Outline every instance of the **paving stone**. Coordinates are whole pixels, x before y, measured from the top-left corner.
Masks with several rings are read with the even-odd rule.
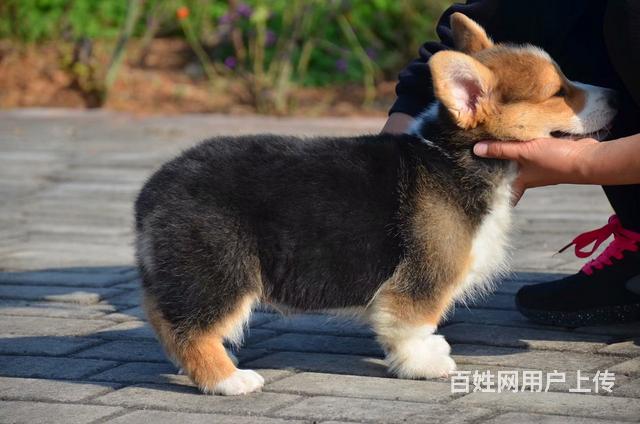
[[[118,322],[123,322],[135,320],[146,320],[143,308],[139,306],[117,305],[122,309],[118,312],[114,312],[104,317],[108,319]],[[275,319],[278,319],[276,315],[271,313],[255,312],[251,315],[249,326],[252,327],[258,327]],[[114,310],[115,307],[111,306]],[[115,287],[121,287],[120,285]]]
[[[103,359],[119,361],[167,362],[166,355],[157,341],[131,340],[116,340],[109,342],[103,343],[98,346],[84,350],[75,354],[74,357],[83,358]]]
[[[113,285],[112,287],[125,290],[136,290],[140,289],[141,285],[141,280],[137,278],[133,278],[135,279],[131,280],[121,283]]]
[[[241,364],[244,368],[244,364],[261,357],[265,356],[270,352],[264,349],[246,348],[243,347],[239,349],[231,349],[232,353],[238,358],[240,366]]]
[[[632,337],[640,337],[640,322],[633,322],[631,323],[625,323],[603,326],[581,327],[575,329],[576,332],[581,332],[595,334],[602,334],[611,336]]]
[[[108,296],[108,302],[113,305],[120,306],[134,307],[142,304],[141,295],[140,290],[127,290],[125,291],[120,291],[111,296]]]
[[[590,418],[578,417],[572,417],[557,415],[546,415],[526,413],[516,413],[512,412],[503,414],[483,422],[483,424],[511,424],[516,423],[539,424],[618,424],[628,422],[626,421],[614,421]]]
[[[315,353],[289,352],[279,352],[248,362],[244,366],[250,368],[262,368],[285,369],[300,371],[307,371],[380,377],[388,377],[387,368],[382,359],[359,356]]]
[[[16,300],[5,300],[0,302],[0,315],[9,316],[37,316],[57,318],[68,318],[83,319],[108,318],[107,314],[114,312],[116,309],[111,305],[106,304],[84,305],[69,303],[43,302],[32,302]]]
[[[497,408],[501,410],[511,410],[550,414],[567,415],[581,417],[596,417],[617,420],[636,420],[640,415],[640,403],[635,399],[607,396],[598,396],[570,393],[553,393],[549,392],[533,393],[513,393],[509,392],[497,393],[487,393],[475,392],[451,402],[451,407],[484,406],[491,404],[493,408]]]
[[[102,329],[96,333],[96,336],[107,339],[115,340],[124,339],[139,339],[156,340],[155,334],[149,325],[143,321],[128,321],[122,323],[110,326]]]
[[[599,350],[600,353],[605,353],[618,355],[633,356],[640,356],[640,338],[632,341],[628,341],[616,343],[611,344]]]
[[[68,302],[82,304],[95,304],[107,297],[119,293],[118,290],[106,288],[82,288],[68,287],[46,286],[8,285],[0,285],[0,298],[9,299],[63,302]]]
[[[513,272],[505,278],[503,283],[506,286],[512,283],[516,284],[519,283],[528,284],[546,282],[555,280],[561,278],[563,278],[568,275],[564,273],[538,272],[528,272],[517,271]],[[531,237],[533,236],[529,234],[537,234],[535,233],[529,233],[527,236]],[[545,233],[544,237],[549,237]],[[511,292],[515,294],[515,291]]]
[[[0,403],[0,422],[16,424],[48,423],[55,424],[80,424],[89,423],[101,418],[106,417],[121,411],[121,408],[90,405],[64,404],[45,403],[10,401],[4,401]]]
[[[0,354],[0,374],[63,379],[55,381],[0,377],[0,399],[42,399],[45,403],[27,410],[26,422],[74,422],[58,408],[77,409],[76,421],[161,422],[226,422],[279,424],[299,419],[293,416],[273,417],[282,410],[297,410],[303,422],[357,421],[359,417],[369,417],[373,423],[404,419],[407,423],[483,421],[557,422],[585,412],[614,410],[619,419],[637,421],[638,413],[613,398],[638,403],[639,358],[635,341],[640,335],[639,323],[580,328],[572,331],[530,323],[515,311],[514,294],[524,285],[553,280],[578,269],[582,261],[569,254],[553,257],[553,252],[581,232],[603,225],[611,211],[599,187],[559,186],[528,191],[514,212],[520,232],[514,235],[514,272],[496,286],[496,293],[470,309],[460,309],[444,330],[452,333],[454,356],[460,369],[567,371],[567,386],[553,387],[548,401],[537,402],[527,394],[513,411],[499,403],[516,404],[501,394],[494,402],[462,407],[460,401],[475,395],[450,397],[449,380],[412,381],[362,376],[388,377],[382,360],[373,340],[368,327],[316,314],[283,318],[262,305],[253,316],[247,346],[270,345],[270,349],[295,349],[303,352],[242,349],[239,354],[242,368],[255,368],[268,379],[267,392],[233,399],[201,395],[165,360],[151,330],[145,326],[139,298],[139,277],[133,265],[133,217],[131,206],[136,193],[148,174],[171,156],[212,134],[285,131],[301,134],[351,134],[378,130],[385,119],[279,119],[264,117],[193,116],[136,118],[107,112],[29,111],[0,111],[0,123],[21,131],[3,131],[0,147],[0,199],[0,241]],[[567,398],[576,369],[591,374],[600,368],[617,372],[613,395],[582,395],[590,404],[573,404],[575,397]],[[115,412],[104,416],[85,416],[86,396],[97,396],[110,400]],[[109,392],[112,385],[155,383]],[[412,415],[405,405],[429,409]],[[335,374],[293,374],[291,369]],[[96,323],[82,321],[108,321],[107,327],[92,328]],[[339,402],[322,403],[325,394]],[[50,402],[85,402],[84,406]],[[576,422],[598,422],[603,416]],[[133,411],[138,408],[173,411]],[[350,352],[346,356],[325,351]],[[84,379],[80,384],[64,379]],[[575,204],[584,205],[577,214]],[[0,416],[8,409],[0,405]]]
[[[503,309],[508,310],[516,310],[514,296],[509,294],[494,293],[481,298],[479,298],[471,302],[469,302],[469,306],[475,308]]]
[[[2,262],[6,269],[30,269],[47,265],[52,265],[61,267],[81,264],[90,265],[108,265],[116,263],[133,262],[134,258],[133,247],[128,247],[131,243],[120,243],[116,245],[99,246],[84,244],[76,244],[74,250],[67,246],[64,250],[58,241],[56,243],[45,244],[22,243],[13,245],[11,251],[3,253]],[[114,226],[133,225],[130,223],[114,222]],[[105,225],[109,224],[100,222]]]
[[[621,362],[616,365],[609,368],[611,371],[628,375],[640,375],[640,356],[626,361]]]
[[[407,380],[392,378],[364,377],[359,376],[304,372],[277,381],[266,386],[265,390],[305,395],[316,395],[380,399],[435,403],[452,398],[449,382]]]
[[[101,342],[100,340],[87,338],[73,337],[47,336],[40,336],[34,337],[28,336],[0,335],[0,354],[7,355],[7,354],[16,355],[43,355],[47,356],[52,355],[54,356],[67,355],[92,346]]]
[[[124,364],[95,375],[89,379],[93,381],[101,381],[136,384],[144,383],[163,384],[175,384],[179,385],[194,386],[188,376],[179,374],[177,368],[172,364],[167,362],[161,363],[153,363],[133,362]],[[291,374],[291,372],[286,370],[256,369],[265,379],[265,381],[273,381]]]
[[[487,309],[471,309],[463,307],[457,307],[452,315],[447,318],[445,324],[464,322],[471,324],[486,324],[519,327],[525,327],[547,329],[557,331],[559,327],[539,325],[529,320],[517,311],[511,310]]]
[[[16,377],[51,378],[74,379],[84,378],[90,375],[112,367],[117,364],[116,362],[101,360],[60,358],[56,357],[28,356],[0,356],[0,375]]]
[[[107,394],[94,400],[94,403],[127,407],[187,412],[204,412],[251,415],[262,414],[298,400],[299,396],[276,393],[255,393],[244,396],[232,396],[228,397],[207,395],[202,394],[193,387],[145,384],[127,387]]]
[[[615,392],[616,396],[626,396],[638,399],[640,396],[640,378],[622,384],[617,388]]]
[[[112,340],[131,339],[156,340],[155,334],[147,322],[137,321],[129,321],[106,327],[96,332],[94,336]],[[253,347],[259,342],[277,334],[272,331],[260,329],[249,329],[245,334],[245,340],[244,345],[248,347]]]
[[[42,285],[80,287],[107,287],[130,280],[132,277],[126,274],[112,273],[88,273],[68,272],[60,271],[56,272],[42,271],[35,271],[33,272],[0,272],[0,284],[9,284],[16,285],[21,284],[41,286]]]
[[[0,334],[6,335],[43,336],[53,335],[58,336],[76,336],[93,334],[98,330],[109,326],[113,323],[107,320],[67,319],[62,318],[40,317],[29,316],[25,317],[13,317],[9,319],[0,320]]]
[[[263,340],[267,340],[271,338],[276,336],[276,332],[259,328],[250,328],[245,331],[243,346],[244,347],[261,349],[259,345]]]
[[[119,306],[122,308],[120,312],[116,312],[106,315],[104,318],[120,323],[122,322],[142,320],[147,320],[143,310],[141,306],[132,307],[128,306]]]
[[[354,398],[318,396],[307,399],[278,411],[275,415],[287,417],[322,420],[320,419],[383,422],[387,423],[426,422],[431,418],[437,418],[432,421],[457,423],[472,421],[488,414],[489,410],[478,408],[468,408],[463,411],[453,411],[450,407],[443,405],[412,402],[391,401],[376,399],[360,399]]]
[[[452,346],[453,359],[460,364],[477,364],[510,367],[527,367],[538,370],[574,370],[591,371],[609,369],[620,362],[619,358],[602,355],[593,355],[570,352],[559,352],[539,350],[529,350],[492,346],[486,346],[467,344],[457,344]]]
[[[258,311],[253,311],[251,315],[249,323],[249,327],[254,328],[264,326],[262,325],[272,321],[278,319],[278,314],[271,313]]]
[[[176,367],[172,364],[168,362],[159,363],[137,362],[133,362],[124,364],[94,375],[89,380],[96,381],[112,382],[133,384],[148,383],[167,384],[188,385],[192,385],[189,379],[186,375],[179,375]]]
[[[290,333],[314,333],[338,335],[373,336],[372,330],[367,326],[350,321],[340,317],[335,317],[328,315],[307,314],[305,315],[297,315],[289,317],[283,317],[261,326],[261,328],[265,328]]]
[[[274,350],[337,353],[344,354],[361,355],[384,356],[383,352],[379,345],[374,339],[368,338],[344,337],[339,336],[319,335],[304,334],[304,335],[290,333],[278,336],[259,343],[253,346],[258,348],[262,348]]]
[[[69,402],[77,402],[112,391],[118,385],[101,383],[102,384],[54,380],[0,377],[0,397],[4,400],[27,400],[46,401]]]
[[[255,417],[232,415],[225,415],[175,412],[155,411],[135,411],[127,414],[107,421],[107,423],[114,424],[146,424],[150,423],[157,424],[173,424],[178,423],[201,424],[302,424],[308,421],[288,420],[263,417]]]
[[[41,270],[48,272],[76,273],[89,274],[100,274],[104,273],[111,274],[127,274],[128,279],[131,275],[133,279],[137,273],[136,268],[131,266],[106,266],[104,267],[93,266],[89,267],[74,267],[56,268],[52,268]]]
[[[478,325],[461,323],[443,327],[440,331],[447,339],[451,343],[489,344],[490,345],[512,347],[522,347],[538,349],[583,352],[593,352],[604,347],[611,338],[606,336],[575,333],[566,331],[554,331],[530,328],[521,328],[486,325]]]

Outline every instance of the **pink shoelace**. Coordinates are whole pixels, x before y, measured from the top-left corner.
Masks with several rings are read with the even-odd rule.
[[[561,253],[572,245],[575,245],[575,255],[580,258],[586,258],[592,255],[604,241],[606,241],[613,233],[614,239],[606,249],[596,258],[583,265],[582,272],[591,276],[595,269],[602,270],[605,266],[612,265],[612,258],[623,259],[623,251],[639,251],[640,234],[623,228],[617,216],[613,214],[609,219],[606,225],[598,229],[580,234],[570,243],[561,249],[558,253]],[[593,243],[593,248],[589,251],[582,250]]]

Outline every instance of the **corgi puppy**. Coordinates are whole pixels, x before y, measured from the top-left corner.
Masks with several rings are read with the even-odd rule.
[[[585,135],[603,128],[614,118],[613,91],[568,80],[550,57],[537,47],[493,43],[478,24],[458,13],[450,17],[456,50],[438,52],[429,61],[437,101],[418,118],[410,134],[330,138],[302,138],[270,135],[219,137],[202,142],[163,166],[146,183],[136,202],[136,246],[147,317],[169,357],[205,392],[232,396],[260,390],[265,380],[254,371],[238,369],[222,343],[239,344],[253,306],[260,302],[284,305],[297,311],[355,310],[370,323],[385,353],[390,372],[402,378],[444,377],[456,369],[447,341],[435,332],[440,320],[457,299],[462,301],[490,288],[491,282],[505,267],[511,211],[509,190],[517,172],[513,162],[476,158],[471,151],[475,142],[486,139],[527,140],[555,134]]]

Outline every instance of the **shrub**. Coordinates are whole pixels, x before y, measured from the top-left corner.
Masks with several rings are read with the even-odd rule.
[[[288,91],[295,85],[317,86],[359,82],[366,88],[366,101],[371,101],[375,95],[374,85],[381,80],[394,79],[397,71],[416,54],[418,46],[433,35],[435,21],[441,12],[450,2],[445,0],[128,0],[5,0],[0,3],[0,37],[31,43],[53,40],[76,44],[97,41],[113,43],[115,51],[107,69],[91,72],[96,75],[107,75],[106,89],[115,77],[124,50],[123,46],[130,37],[141,38],[143,46],[156,36],[183,37],[190,45],[212,83],[219,87],[222,81],[231,77],[244,81],[252,102],[260,110],[286,111],[288,104]]]

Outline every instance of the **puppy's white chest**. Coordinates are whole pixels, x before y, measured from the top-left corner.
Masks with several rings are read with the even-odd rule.
[[[495,277],[506,270],[508,255],[509,233],[511,226],[511,185],[516,175],[515,167],[509,170],[509,175],[495,191],[493,201],[488,214],[484,218],[473,238],[471,250],[471,264],[469,272],[457,291],[455,297],[460,300],[468,300],[478,294],[491,290],[491,285]]]

